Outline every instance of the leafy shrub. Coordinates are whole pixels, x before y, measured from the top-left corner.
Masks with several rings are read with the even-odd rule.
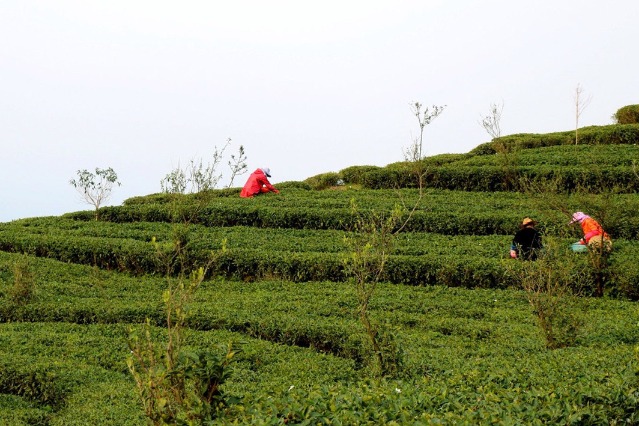
[[[129,198],[123,201],[123,205],[128,206],[143,204],[153,204],[158,203],[160,204],[174,202],[179,202],[184,201],[188,199],[188,195],[179,193],[159,193],[143,196],[137,196]]]
[[[629,105],[621,108],[617,110],[613,117],[618,124],[630,124],[639,123],[639,105]]]
[[[69,391],[69,381],[70,371],[66,371],[62,374],[51,371],[50,367],[44,363],[35,364],[30,363],[20,366],[15,359],[7,360],[0,362],[0,394],[11,394],[21,396],[52,406],[59,406],[63,403],[65,398]]]
[[[49,420],[50,414],[47,409],[38,407],[38,404],[20,397],[12,395],[4,395],[0,394],[0,424],[5,425],[45,425],[50,424]]]
[[[497,152],[493,143],[492,142],[488,142],[479,145],[470,151],[469,154],[471,156],[477,156],[492,155],[497,153]]]
[[[307,178],[304,182],[308,184],[312,189],[319,190],[325,189],[334,186],[336,186],[341,177],[339,173],[331,172],[320,174]]]
[[[11,300],[17,304],[25,304],[31,301],[35,294],[36,287],[34,274],[29,263],[29,257],[24,253],[14,264],[14,281],[13,286],[10,287],[8,293]]]
[[[280,189],[292,189],[311,190],[313,189],[311,185],[310,186],[307,182],[299,181],[287,181],[283,182],[277,183],[277,188]]]
[[[471,155],[490,155],[496,152],[496,146],[501,145],[510,147],[516,150],[529,149],[562,145],[574,145],[574,131],[559,132],[540,134],[516,134],[500,137],[491,142],[483,144],[470,151]],[[602,126],[590,126],[579,129],[580,133],[580,143],[588,145],[613,144],[635,144],[639,143],[639,126],[634,123]]]
[[[363,165],[365,166],[352,166],[341,170],[339,173],[344,181],[348,184],[362,184],[364,175],[372,171],[379,169],[381,167],[375,166]]]

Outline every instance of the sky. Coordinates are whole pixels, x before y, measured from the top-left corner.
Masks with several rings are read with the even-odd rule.
[[[639,35],[639,2],[635,0],[539,0],[531,3],[508,0],[321,0],[146,1],[142,0],[0,0],[0,222],[92,209],[69,183],[81,169],[114,168],[120,182],[104,205],[120,205],[127,198],[161,192],[160,180],[177,167],[185,167],[191,160],[211,162],[214,150],[222,148],[230,137],[226,157],[244,146],[249,171],[269,166],[273,183],[295,181],[356,165],[384,165],[403,160],[405,151],[419,134],[419,124],[410,107],[413,102],[446,107],[424,130],[423,154],[464,153],[491,139],[479,123],[494,103],[502,105],[501,134],[565,131],[575,129],[575,90],[582,87],[582,99],[590,99],[579,118],[579,126],[612,124],[612,115],[619,107],[639,103],[639,57],[635,48]],[[243,186],[247,174],[237,177],[232,186]],[[217,169],[228,177],[225,161]]]

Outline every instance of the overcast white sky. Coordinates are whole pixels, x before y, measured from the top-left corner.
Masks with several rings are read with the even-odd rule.
[[[621,106],[639,103],[639,57],[636,45],[639,38],[639,0],[543,0],[524,2],[508,0],[321,0],[146,1],[138,0],[0,0],[0,136],[2,163],[0,170],[0,222],[26,217],[55,215],[89,208],[68,183],[78,169],[114,168],[122,182],[107,204],[119,205],[125,198],[159,192],[161,179],[177,166],[197,157],[207,159],[231,137],[231,152],[244,145],[250,171],[258,167],[271,167],[273,183],[296,180],[354,165],[385,165],[403,159],[403,152],[419,131],[408,104],[416,100],[426,105],[448,105],[443,114],[425,129],[425,154],[463,153],[490,139],[478,122],[493,103],[503,103],[502,133],[567,131],[575,127],[574,91],[579,83],[592,100],[581,116],[580,125],[610,125],[612,114]],[[246,174],[233,186],[243,185]]]

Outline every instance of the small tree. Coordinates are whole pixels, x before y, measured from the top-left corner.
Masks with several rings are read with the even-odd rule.
[[[120,186],[121,184],[115,171],[110,167],[106,169],[95,168],[95,173],[90,172],[86,169],[77,171],[77,179],[71,179],[69,183],[81,194],[85,202],[95,207],[95,220],[99,220],[99,209],[102,204],[109,199],[114,184]]]
[[[578,144],[578,137],[579,121],[580,117],[585,109],[589,104],[592,98],[591,94],[585,98],[583,94],[584,89],[579,83],[575,90],[574,96],[575,110],[575,121],[576,125],[575,134],[575,144]]]
[[[417,176],[420,193],[424,185],[424,180],[426,172],[423,162],[424,157],[423,152],[423,136],[425,127],[429,124],[443,112],[447,105],[439,106],[433,105],[431,108],[427,107],[422,111],[423,104],[413,101],[410,105],[413,115],[417,118],[419,126],[419,133],[418,137],[414,138],[412,144],[404,151],[404,159],[412,165],[414,174]]]
[[[247,158],[243,145],[240,145],[237,156],[231,154],[228,164],[231,173],[229,181],[227,188],[231,188],[233,184],[234,180],[236,176],[241,175],[247,172],[248,167],[246,162]]]
[[[162,193],[173,194],[181,194],[185,193],[187,186],[187,180],[186,175],[183,169],[178,165],[178,167],[166,175],[164,179],[160,183]]]
[[[491,103],[489,112],[486,116],[482,116],[480,122],[481,125],[491,137],[493,139],[501,137],[501,130],[500,125],[501,117],[503,109],[503,101],[501,104]]]
[[[178,193],[183,194],[187,192],[194,193],[201,193],[216,188],[223,177],[223,173],[219,171],[219,166],[224,157],[225,152],[232,142],[229,137],[221,149],[216,146],[213,153],[211,162],[206,163],[201,159],[198,160],[192,159],[186,170],[179,166],[168,174],[160,182],[162,192],[169,193]],[[230,188],[236,176],[246,173],[247,169],[247,157],[243,146],[240,146],[237,155],[230,155],[230,160],[228,160],[228,165],[230,169],[230,181],[227,187]]]
[[[423,135],[425,127],[429,124],[442,113],[446,107],[446,105],[440,106],[433,105],[431,108],[427,107],[422,111],[423,104],[417,102],[413,102],[410,104],[413,115],[417,118],[419,125],[419,136],[415,138],[411,146],[406,151],[406,157],[412,161],[420,160],[423,159],[422,146],[423,148]]]
[[[507,268],[524,291],[542,332],[548,349],[556,349],[574,345],[582,326],[581,318],[577,315],[576,305],[582,288],[588,280],[588,273],[582,266],[576,263],[577,259],[561,247],[561,243],[551,238],[546,238],[544,247],[536,261],[519,260],[515,261],[508,260]]]
[[[506,143],[499,139],[501,136],[501,129],[500,125],[503,108],[503,102],[499,104],[495,103],[490,104],[490,109],[487,115],[481,117],[480,124],[492,138],[492,145],[497,155],[497,159],[503,170],[503,190],[510,190],[516,187],[517,179],[517,150],[514,145]]]
[[[399,205],[388,215],[373,213],[364,216],[357,208],[353,199],[350,206],[354,217],[354,227],[344,238],[344,242],[347,252],[344,258],[344,266],[346,275],[350,278],[355,288],[358,302],[357,315],[365,330],[372,348],[375,364],[374,370],[377,376],[392,376],[398,373],[401,361],[401,353],[397,346],[395,336],[386,329],[373,321],[370,316],[369,307],[377,285],[383,277],[386,264],[394,246],[395,234],[405,212]]]
[[[208,350],[195,352],[187,350],[185,342],[185,332],[190,304],[193,300],[196,291],[204,279],[207,270],[217,257],[213,253],[205,267],[199,267],[187,276],[186,271],[188,260],[184,227],[176,227],[171,250],[159,244],[154,238],[152,242],[156,250],[158,261],[165,266],[168,287],[161,296],[165,306],[166,328],[166,341],[162,342],[153,334],[150,318],[146,320],[141,333],[132,327],[129,328],[128,342],[130,353],[127,359],[127,365],[136,383],[137,390],[148,419],[153,425],[176,424],[208,424],[218,415],[219,411],[225,404],[225,397],[220,387],[230,376],[230,364],[239,350],[232,342],[220,346],[220,352],[214,353]],[[171,274],[175,268],[179,269],[177,279],[172,278]],[[221,253],[225,251],[225,241],[223,241]]]
[[[408,208],[400,193],[401,204],[397,204],[391,213],[363,212],[358,209],[354,200],[351,200],[351,209],[353,217],[353,226],[344,237],[345,255],[343,260],[345,273],[354,285],[357,297],[357,315],[365,330],[372,348],[375,374],[382,376],[395,376],[400,371],[402,360],[402,353],[397,343],[396,335],[387,327],[374,322],[370,316],[369,307],[378,283],[383,279],[386,264],[394,248],[395,235],[403,230],[420,204],[423,194],[423,181],[426,173],[422,155],[423,133],[426,125],[443,112],[444,106],[433,106],[422,111],[422,106],[418,101],[410,104],[419,124],[419,137],[414,139],[412,144],[405,152],[406,161],[410,162],[418,178],[419,196],[412,208]]]

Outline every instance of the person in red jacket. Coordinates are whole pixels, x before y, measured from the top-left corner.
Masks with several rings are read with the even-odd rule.
[[[587,245],[592,248],[599,247],[603,243],[604,247],[608,252],[611,248],[612,242],[609,235],[605,232],[603,228],[596,220],[582,212],[575,212],[572,216],[572,221],[568,224],[573,224],[578,222],[581,226],[584,237],[573,245]]]
[[[250,175],[239,196],[245,198],[250,198],[263,193],[274,192],[279,194],[279,191],[272,185],[270,183],[267,178],[271,176],[269,168],[258,168]]]

